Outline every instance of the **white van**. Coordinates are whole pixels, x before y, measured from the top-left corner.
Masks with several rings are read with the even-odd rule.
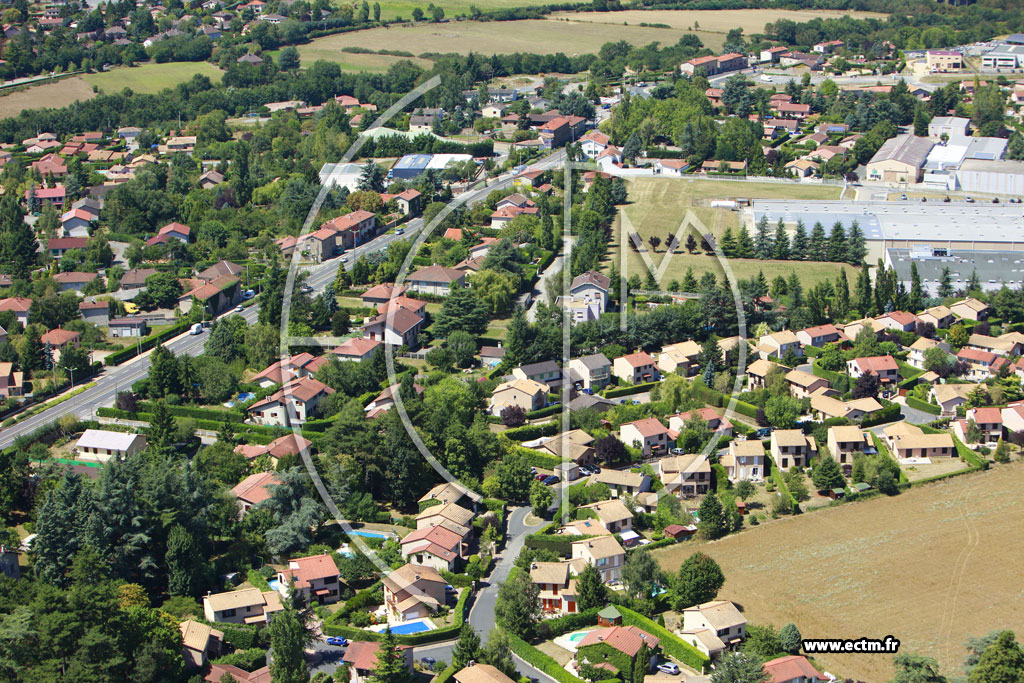
[[[203,331],[203,327],[202,323],[195,323],[191,328],[190,335],[200,335]]]
[[[761,82],[772,83],[773,79],[771,75],[766,74],[762,74],[760,77]]]

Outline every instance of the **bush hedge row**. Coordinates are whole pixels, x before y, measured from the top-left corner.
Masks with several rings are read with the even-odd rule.
[[[454,665],[450,665],[441,672],[435,680],[434,683],[449,683],[452,679],[457,670]]]
[[[758,407],[752,404],[738,400],[734,401],[736,402],[729,402],[727,405],[731,404],[734,411],[749,418],[756,419],[758,411]]]
[[[552,421],[536,425],[526,425],[519,427],[506,430],[501,433],[506,437],[515,441],[527,441],[546,436],[552,436],[558,432],[559,426],[558,421]]]
[[[543,640],[547,640],[579,629],[597,624],[599,608],[595,607],[578,613],[569,613],[553,619],[543,620],[536,626],[537,636]]]
[[[942,409],[938,406],[921,400],[913,396],[906,396],[906,404],[910,407],[935,415],[939,415]]]
[[[172,326],[160,332],[145,337],[140,343],[108,355],[104,360],[104,364],[108,366],[117,366],[138,355],[153,348],[159,344],[183,333],[191,327],[192,323],[183,322]]]
[[[563,407],[561,404],[553,404],[540,409],[528,412],[525,415],[526,419],[531,420],[538,419],[559,413]]]
[[[244,412],[233,410],[224,410],[188,405],[180,405],[174,406],[166,405],[168,412],[173,416],[212,420],[222,422],[226,420],[233,423],[244,423],[245,416]],[[153,403],[148,401],[141,401],[137,403],[138,412],[152,413]]]
[[[647,391],[652,389],[660,384],[660,382],[649,382],[647,383],[629,385],[606,390],[604,394],[606,398],[611,398],[630,395]]]
[[[881,410],[867,416],[860,421],[860,426],[864,428],[896,421],[901,417],[901,410],[899,404],[891,403],[885,406]]]
[[[623,624],[635,626],[659,638],[662,651],[703,674],[710,660],[693,646],[687,643],[674,634],[650,619],[626,607],[620,605],[617,608],[623,616]]]
[[[556,456],[547,454],[531,449],[521,447],[517,449],[520,454],[522,454],[531,466],[543,469],[554,470],[562,461]]]
[[[561,666],[555,659],[539,650],[512,633],[507,633],[511,650],[518,656],[560,683],[584,683],[582,680],[572,675]]]

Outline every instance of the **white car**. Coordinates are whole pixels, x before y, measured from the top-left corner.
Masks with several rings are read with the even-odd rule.
[[[679,675],[681,672],[679,668],[675,663],[670,662],[661,663],[657,668],[659,672],[669,675]]]

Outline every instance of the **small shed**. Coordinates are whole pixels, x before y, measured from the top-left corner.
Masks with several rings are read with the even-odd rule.
[[[828,497],[834,500],[838,500],[844,497],[846,492],[844,488],[832,488],[828,493]]]
[[[858,493],[862,493],[872,489],[872,487],[868,484],[864,482],[858,482],[853,484],[851,488]]]
[[[677,540],[689,538],[695,530],[695,527],[676,524],[672,524],[664,527],[664,536]]]
[[[735,505],[741,515],[746,515],[748,511],[746,502],[742,501],[736,501]]]
[[[614,605],[609,605],[598,612],[598,625],[604,627],[617,626],[622,624],[622,615]]]

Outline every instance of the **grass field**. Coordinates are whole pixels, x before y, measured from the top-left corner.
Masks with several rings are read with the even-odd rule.
[[[518,7],[529,7],[548,4],[550,0],[434,0],[433,4],[442,8],[445,12],[446,17],[453,18],[461,14],[469,15],[471,6],[476,6],[480,11],[485,12],[497,9],[508,9]],[[419,7],[427,15],[427,7],[431,2],[415,2],[408,0],[385,0],[381,2],[381,17],[388,20],[398,18],[408,19],[412,18],[414,8]]]
[[[901,641],[900,650],[936,658],[947,676],[959,675],[965,637],[1004,628],[1024,633],[1024,595],[1018,575],[1022,556],[1018,530],[1024,525],[1024,506],[1012,504],[1024,485],[1024,465],[1014,464],[913,489],[898,496],[840,506],[774,522],[713,543],[684,545],[653,551],[664,570],[672,572],[696,549],[711,555],[721,566],[727,580],[718,597],[736,601],[753,623],[797,624],[804,638],[883,638],[890,634]],[[889,681],[892,675],[890,654],[818,655],[824,669],[838,676],[867,681]]]
[[[0,117],[6,118],[16,116],[23,110],[41,108],[56,108],[63,107],[77,101],[86,101],[96,96],[90,85],[80,77],[72,77],[49,83],[33,86],[23,90],[0,96]]]
[[[639,233],[648,249],[647,238],[656,235],[662,240],[659,252],[649,254],[656,268],[665,257],[664,242],[669,233],[675,234],[687,211],[692,210],[699,221],[718,238],[728,226],[735,231],[739,225],[737,212],[709,206],[712,199],[758,198],[837,199],[841,190],[835,186],[791,185],[750,182],[732,182],[708,180],[682,180],[658,178],[642,178],[628,182],[629,204],[623,209],[634,231]],[[856,269],[847,265],[792,261],[773,261],[730,259],[729,264],[737,279],[746,279],[763,270],[769,281],[778,275],[788,276],[795,271],[806,289],[823,280],[833,280],[841,268],[845,269],[850,283],[855,281]],[[703,272],[712,271],[721,277],[723,269],[717,257],[680,253],[671,255],[671,261],[660,283],[665,287],[673,280],[682,280],[687,268],[692,268],[698,280]],[[608,270],[613,261],[621,268],[620,255],[622,220],[621,214],[613,226],[613,241],[609,246],[610,259],[604,263]],[[629,274],[639,273],[644,280],[648,271],[640,254],[627,246],[627,270]]]
[[[180,62],[159,64],[153,63],[127,68],[123,67],[100,73],[88,74],[82,77],[87,84],[96,86],[104,93],[115,93],[127,88],[138,93],[155,94],[165,89],[174,87],[180,83],[189,81],[195,74],[207,75],[213,82],[219,82],[222,74],[221,70],[206,62]]]

